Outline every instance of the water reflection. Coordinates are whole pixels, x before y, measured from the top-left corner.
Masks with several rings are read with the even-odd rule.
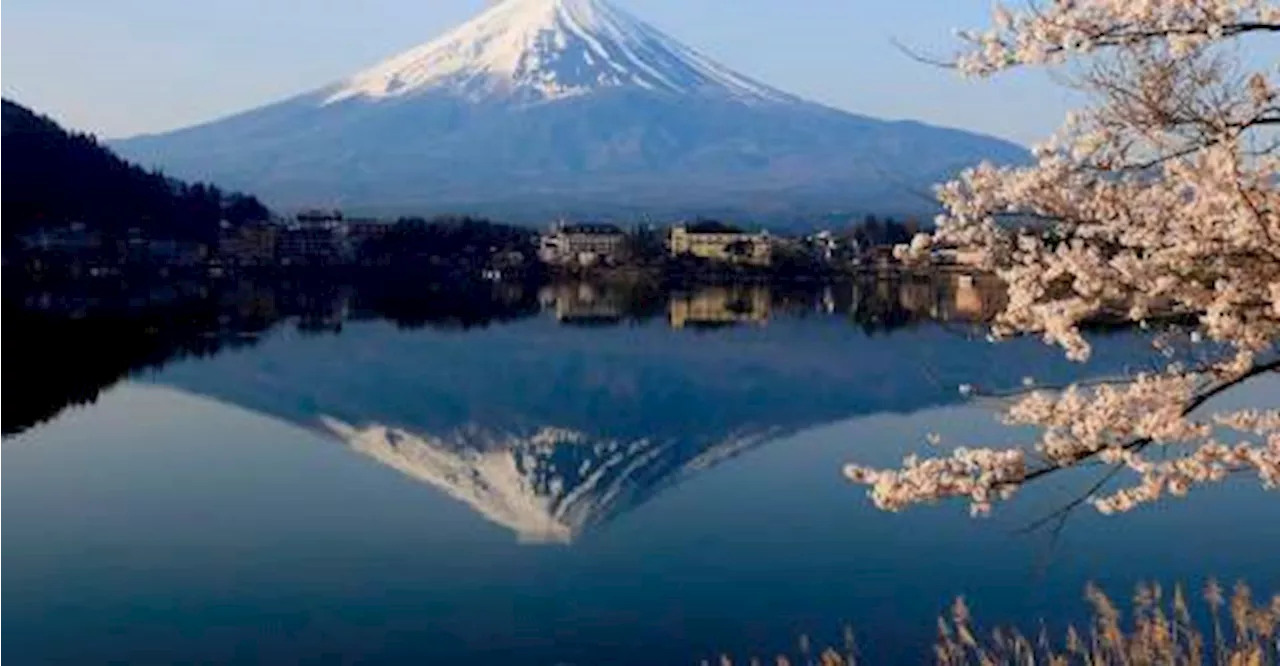
[[[109,295],[38,294],[8,306],[25,351],[6,379],[39,387],[5,410],[5,432],[17,432],[73,404],[87,402],[119,379],[149,369],[149,380],[216,398],[308,428],[455,498],[525,542],[570,542],[697,472],[784,434],[858,414],[917,409],[956,400],[955,384],[984,376],[989,384],[1011,384],[1021,375],[990,361],[993,348],[943,328],[940,323],[976,324],[991,313],[1002,297],[993,282],[964,276],[942,275],[918,279],[879,279],[781,289],[763,285],[720,285],[667,289],[647,283],[559,283],[533,290],[522,285],[480,284],[461,289],[430,285],[412,289],[356,284],[187,285],[187,290]],[[1022,344],[998,353],[1021,355],[1024,367],[1057,374],[1077,372],[1047,350]],[[928,322],[910,334],[873,342],[858,332],[903,330]],[[746,326],[737,335],[687,336],[683,330]],[[457,336],[448,332],[509,322],[496,334]],[[69,372],[48,373],[49,360],[70,353]],[[795,324],[812,319],[820,328]]]
[[[669,307],[669,321],[672,328],[701,327],[717,327],[744,323],[753,324],[765,324],[769,319],[771,304],[771,293],[767,288],[758,286],[744,287],[726,287],[720,286],[673,294]]]
[[[86,341],[114,337],[109,372],[40,376],[45,386],[66,386],[46,392],[5,429],[18,429],[56,412],[58,396],[89,396],[137,368],[166,366],[144,378],[239,406],[306,428],[445,493],[527,543],[570,543],[696,474],[786,434],[857,415],[909,411],[957,401],[960,381],[1010,386],[1027,373],[1063,378],[1083,372],[1032,340],[996,348],[981,341],[979,323],[1000,301],[992,283],[945,274],[928,279],[867,281],[780,289],[762,285],[720,285],[666,290],[650,284],[555,283],[533,292],[518,285],[478,285],[463,291],[427,286],[410,292],[347,284],[323,286],[238,284],[232,291],[209,290],[191,306],[114,310],[100,302],[86,301],[87,316],[56,318],[57,309],[19,311],[58,335],[28,341],[36,349],[49,339],[100,350]],[[1134,345],[1110,345],[1089,371],[1115,366]],[[454,331],[498,322],[507,324],[462,336]],[[694,329],[727,329],[714,336],[686,334]],[[873,339],[868,333],[899,330],[898,334]]]
[[[633,440],[605,439],[581,432],[546,426],[527,436],[470,426],[438,436],[380,424],[355,426],[322,416],[323,427],[357,451],[463,502],[483,517],[513,532],[521,543],[569,543],[586,529],[602,524],[677,480],[767,440],[773,433],[740,434],[703,447],[688,447],[678,440],[637,439]]]
[[[666,289],[651,284],[622,282],[618,283],[562,282],[541,288],[538,299],[543,308],[554,312],[555,320],[568,325],[613,325],[628,321],[644,321],[664,314],[672,328],[718,328],[737,325],[766,325],[772,316],[803,316],[809,314],[844,314],[865,330],[889,330],[923,322],[950,322],[979,323],[987,321],[1003,307],[1003,292],[997,281],[988,276],[954,273],[924,275],[888,275],[864,277],[835,284],[789,286],[750,284],[676,286]]]
[[[22,354],[10,354],[5,376],[31,389],[11,400],[3,419],[4,434],[13,434],[48,419],[68,405],[91,403],[100,391],[135,372],[190,355],[205,357],[223,349],[255,344],[261,336],[286,325],[304,333],[337,333],[348,321],[387,320],[402,328],[465,329],[521,320],[547,312],[563,325],[594,326],[666,320],[674,328],[714,328],[744,324],[764,325],[772,318],[843,313],[864,331],[891,330],[930,321],[979,322],[998,309],[1002,293],[992,281],[960,275],[940,275],[928,277],[860,280],[833,285],[809,285],[784,289],[762,285],[667,288],[654,283],[563,283],[540,287],[519,284],[427,285],[413,286],[325,281],[141,284],[99,282],[51,288],[18,285],[5,293],[4,314],[11,323],[5,346]],[[54,366],[68,369],[63,372],[48,372]]]
[[[1225,486],[1115,522],[1083,514],[1052,549],[1013,532],[1086,488],[1097,468],[1030,491],[989,521],[965,521],[962,506],[884,515],[840,477],[841,463],[893,464],[935,430],[956,443],[1004,443],[1014,438],[982,405],[961,404],[958,383],[1012,387],[1029,374],[1047,383],[1118,370],[1143,360],[1144,342],[1121,332],[1099,341],[1090,365],[1076,366],[1035,339],[988,345],[977,322],[1000,301],[980,283],[949,277],[824,285],[687,287],[635,283],[393,288],[352,283],[134,286],[97,292],[52,291],[5,299],[11,322],[5,380],[30,389],[12,395],[4,413],[6,431],[21,430],[122,380],[94,409],[72,410],[6,441],[6,573],[12,573],[6,634],[19,661],[270,663],[694,663],[728,648],[770,654],[847,619],[869,638],[869,662],[914,663],[930,639],[931,618],[956,594],[968,594],[991,621],[1053,616],[1092,578],[1120,594],[1141,577],[1197,582],[1208,573],[1274,588],[1277,524],[1257,489]],[[1273,401],[1277,386],[1259,387]]]

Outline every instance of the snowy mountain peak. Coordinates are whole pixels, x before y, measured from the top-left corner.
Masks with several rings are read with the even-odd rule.
[[[429,92],[444,92],[475,101],[496,97],[531,102],[546,101],[585,94],[596,90],[631,87],[674,94],[719,94],[750,102],[791,100],[789,96],[728,69],[603,0],[504,0],[446,35],[402,53],[372,67],[327,90],[323,106],[350,99],[373,100],[411,96]]]
[[[730,70],[602,0],[504,0],[448,34],[332,85],[201,125],[113,144],[124,156],[178,176],[254,191],[277,209],[311,208],[319,203],[396,214],[448,213],[462,210],[515,221],[541,222],[559,216],[587,218],[645,214],[663,220],[706,214],[800,220],[822,210],[890,210],[927,212],[917,193],[981,160],[1016,164],[1028,158],[1023,148],[987,137],[915,123],[881,121],[798,99]]]
[[[357,426],[332,417],[321,416],[320,430],[341,440],[356,451],[467,504],[485,518],[512,531],[524,543],[569,543],[589,527],[601,524],[665,485],[731,458],[779,435],[778,429],[735,432],[720,440],[681,447],[677,442],[646,439],[625,440],[593,437],[563,428],[545,427],[531,433],[519,434],[469,426],[439,436],[376,423]]]

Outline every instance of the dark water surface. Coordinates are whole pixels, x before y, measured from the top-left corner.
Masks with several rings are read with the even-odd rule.
[[[329,294],[305,317],[252,293],[168,319],[97,312],[47,318],[26,307],[5,312],[34,337],[5,337],[6,358],[85,358],[73,365],[16,361],[28,374],[6,369],[7,389],[50,398],[7,423],[3,452],[3,638],[6,663],[377,663],[680,664],[728,653],[764,655],[790,649],[801,634],[836,643],[848,623],[873,661],[923,661],[938,613],[961,593],[984,621],[1059,622],[1080,613],[1083,585],[1092,579],[1125,599],[1135,583],[1248,579],[1259,591],[1280,589],[1280,504],[1253,483],[1231,483],[1116,519],[1079,511],[1058,534],[1018,529],[1075,497],[1099,471],[1084,469],[1029,489],[989,519],[972,521],[959,503],[886,515],[839,475],[847,461],[893,464],[937,431],[949,442],[998,445],[1026,435],[997,424],[989,402],[964,400],[955,388],[963,382],[995,388],[1120,372],[1144,361],[1142,344],[1129,334],[1102,336],[1094,362],[1078,367],[1033,339],[993,345],[952,314],[959,297],[949,292],[922,305],[897,288],[878,294],[819,292],[793,302],[766,292],[666,296],[636,317],[577,287],[503,300],[516,311],[459,325],[457,317],[360,315],[358,301]],[[1229,399],[1258,407],[1280,403],[1280,381],[1268,377]],[[191,325],[199,335],[164,335]]]

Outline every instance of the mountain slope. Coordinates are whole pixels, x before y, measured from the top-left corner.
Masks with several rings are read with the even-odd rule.
[[[125,161],[97,142],[93,136],[67,131],[50,118],[38,114],[10,100],[2,100],[2,132],[6,158],[3,162],[5,239],[72,223],[82,223],[90,230],[115,235],[135,226],[160,237],[206,239],[216,233],[220,220],[266,219],[268,212],[254,197],[225,192],[204,183],[184,184]],[[16,242],[7,251],[18,250]]]
[[[887,122],[838,111],[797,98],[729,70],[602,0],[506,0],[450,33],[320,90],[204,125],[155,136],[138,137],[115,144],[126,154],[184,175],[209,178],[258,191],[280,206],[318,204],[423,209],[516,207],[542,203],[565,210],[599,211],[619,207],[654,210],[760,202],[877,207],[916,202],[934,181],[980,159],[1023,160],[1023,149],[997,139],[909,122]]]

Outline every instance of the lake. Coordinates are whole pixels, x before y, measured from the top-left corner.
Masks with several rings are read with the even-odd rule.
[[[1018,622],[1031,631],[1081,617],[1083,586],[1093,580],[1123,600],[1139,581],[1181,582],[1198,591],[1208,577],[1248,580],[1259,592],[1280,590],[1280,504],[1253,481],[1230,482],[1115,518],[1079,510],[1059,529],[1022,529],[1082,493],[1102,471],[1083,467],[1029,488],[986,519],[971,519],[961,503],[884,514],[840,474],[847,461],[893,464],[938,432],[947,443],[1002,444],[1029,437],[996,422],[997,401],[965,398],[956,388],[966,382],[990,391],[1120,373],[1149,361],[1147,346],[1134,332],[1098,333],[1094,360],[1078,366],[1035,339],[989,344],[979,324],[999,298],[963,279],[797,286],[730,286],[659,290],[578,283],[546,287],[478,286],[464,293],[405,284],[395,293],[342,284],[141,285],[6,293],[6,384],[3,492],[6,663],[674,664],[793,650],[803,634],[816,644],[839,644],[848,625],[869,662],[927,660],[938,614],[961,594],[985,623]],[[1280,381],[1270,376],[1225,399],[1256,407],[1280,404]]]

